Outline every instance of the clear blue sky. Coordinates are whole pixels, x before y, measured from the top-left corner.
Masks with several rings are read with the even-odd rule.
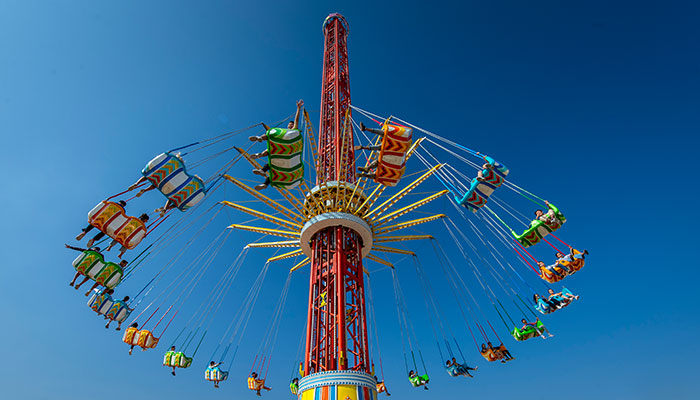
[[[62,248],[85,223],[85,214],[95,203],[137,179],[142,165],[161,151],[263,121],[272,121],[293,112],[293,101],[302,97],[310,110],[318,110],[322,49],[321,25],[328,12],[342,12],[350,23],[349,52],[353,103],[384,115],[394,114],[501,160],[512,168],[514,181],[560,205],[569,219],[562,236],[592,251],[588,266],[566,283],[582,295],[578,304],[545,319],[556,338],[516,343],[500,331],[517,360],[507,365],[488,365],[475,353],[460,316],[449,307],[444,308],[470,361],[480,366],[476,379],[451,378],[442,372],[420,295],[408,299],[432,379],[430,392],[411,388],[406,381],[389,275],[381,270],[373,281],[386,379],[395,398],[552,398],[697,399],[700,388],[693,373],[699,355],[696,242],[698,191],[694,172],[700,122],[700,56],[698,52],[700,7],[692,2],[588,2],[572,5],[555,2],[463,2],[448,4],[417,2],[268,2],[96,1],[48,2],[0,1],[0,132],[3,142],[0,166],[8,178],[3,194],[3,272],[0,307],[3,371],[0,375],[0,397],[28,399],[112,399],[181,396],[220,398],[254,398],[243,384],[288,266],[274,265],[265,283],[264,294],[228,380],[215,392],[203,378],[204,364],[269,252],[260,251],[249,257],[234,291],[220,311],[193,367],[173,378],[161,364],[163,350],[189,316],[176,319],[159,349],[127,356],[127,346],[86,307],[84,297],[66,286],[74,271],[70,264],[75,254]],[[287,386],[305,313],[307,270],[294,277],[269,379],[272,400],[290,398]],[[232,259],[254,235],[234,233],[223,251]],[[206,237],[212,239],[229,223],[247,219],[233,212],[216,219]],[[406,292],[420,293],[410,263],[399,271]],[[124,287],[131,295],[161,266],[153,264]],[[436,269],[429,246],[418,247],[425,268]],[[230,187],[218,199],[247,200],[246,195]],[[437,291],[447,292],[447,283],[437,271],[432,282]],[[191,301],[196,307],[206,294],[196,290]],[[225,256],[212,267],[221,273],[228,260]],[[215,271],[201,283],[209,286],[216,280]],[[430,210],[441,211],[446,205],[435,203]],[[237,170],[236,175],[249,178],[247,170]]]

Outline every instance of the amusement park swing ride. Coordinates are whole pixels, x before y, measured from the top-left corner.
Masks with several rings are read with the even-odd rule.
[[[418,388],[430,382],[420,351],[414,350],[417,340],[393,264],[382,255],[395,254],[411,257],[422,280],[426,303],[438,320],[440,314],[423,269],[414,252],[396,245],[402,242],[431,241],[437,260],[449,280],[452,293],[467,292],[469,296],[454,297],[476,346],[487,362],[514,360],[505,345],[492,346],[489,337],[500,338],[462,277],[464,268],[455,265],[432,235],[415,231],[422,224],[441,223],[500,319],[517,342],[549,334],[540,318],[527,317],[553,313],[579,298],[566,288],[557,293],[547,284],[558,282],[582,269],[587,251],[578,251],[553,234],[567,221],[559,208],[509,181],[510,170],[495,159],[395,117],[382,117],[351,104],[347,43],[348,25],[342,14],[330,14],[323,23],[324,47],[320,123],[315,133],[308,113],[299,102],[296,117],[286,128],[264,126],[264,134],[251,140],[265,143],[266,149],[257,155],[234,145],[188,165],[192,170],[232,150],[235,155],[205,180],[189,172],[184,159],[199,150],[210,150],[252,127],[190,144],[158,155],[142,169],[142,177],[125,191],[107,198],[88,213],[88,225],[76,239],[80,240],[93,228],[100,232],[84,248],[67,246],[80,252],[73,264],[77,271],[71,286],[78,288],[89,279],[95,282],[88,306],[118,328],[134,313],[121,339],[132,348],[154,349],[218,254],[232,230],[242,230],[278,239],[248,243],[187,323],[164,356],[163,363],[175,375],[176,368],[189,368],[249,249],[272,248],[284,252],[270,257],[229,325],[217,349],[205,371],[205,379],[217,386],[229,376],[219,365],[242,338],[270,262],[301,258],[292,265],[290,274],[309,270],[308,308],[303,345],[303,359],[289,388],[298,399],[374,399],[387,388],[382,379],[377,379],[370,349],[373,316],[366,265],[369,260],[391,270],[404,348],[408,347],[406,365],[409,383]],[[114,290],[146,261],[203,220],[205,214],[211,218],[186,242],[133,299],[114,300]],[[166,286],[168,273],[199,235],[222,209],[233,209],[263,224],[233,223],[199,255]],[[289,285],[288,277],[246,384],[253,391],[269,390],[265,380]],[[449,376],[471,376],[458,343],[449,341],[451,328],[439,321],[434,329],[441,358]],[[125,204],[151,190],[159,192],[168,200],[153,215],[128,216]],[[151,233],[177,212],[166,229],[130,262],[107,262],[105,252],[121,244],[120,256],[151,238]],[[255,203],[251,209],[241,201],[221,200],[201,214],[202,206],[221,185],[230,185]],[[520,211],[493,194],[507,190],[540,206],[531,222]],[[255,189],[229,172],[237,162],[248,162],[266,182]],[[453,205],[455,217],[438,212],[415,218],[416,210],[442,197]],[[530,268],[541,282],[551,291],[540,297],[520,274]],[[443,187],[404,205],[417,188],[431,178]],[[495,292],[500,288],[525,318],[518,325]],[[533,254],[542,241],[557,251],[557,257],[546,264]],[[426,169],[405,176],[408,160],[415,157]],[[506,220],[525,224],[522,234],[511,229]],[[533,303],[527,303],[521,296],[525,285],[533,294]],[[379,128],[367,128],[352,116],[356,113]],[[104,252],[99,247],[105,235],[113,241]],[[142,189],[126,201],[113,201],[137,189]],[[147,297],[151,304],[139,307]],[[151,293],[158,286],[161,295]],[[484,338],[480,348],[476,337]],[[83,275],[83,283],[74,284]]]

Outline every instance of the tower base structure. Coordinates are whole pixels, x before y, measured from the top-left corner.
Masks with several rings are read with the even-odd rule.
[[[341,371],[328,371],[311,374],[300,379],[299,383],[298,400],[377,400],[376,379],[371,375],[364,372],[348,370]]]

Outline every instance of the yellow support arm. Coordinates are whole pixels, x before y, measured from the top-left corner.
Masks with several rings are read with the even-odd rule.
[[[305,180],[302,180],[298,187],[302,195],[302,196],[306,198],[308,192],[309,195],[308,198],[312,208],[312,213],[308,216],[310,218],[321,213],[326,212],[326,208],[324,202],[318,203],[315,197],[310,195],[312,190],[307,185]]]
[[[222,201],[221,204],[225,205],[238,210],[246,213],[253,216],[275,224],[282,227],[293,230],[302,228],[302,225],[289,221],[285,220],[254,210],[240,205],[229,201]]]
[[[446,214],[439,214],[432,216],[413,220],[393,225],[388,226],[375,232],[376,236],[383,233],[388,233],[404,229],[435,220],[446,217]]]
[[[267,260],[268,263],[286,259],[301,255],[303,254],[303,250],[302,249],[298,249],[287,253],[272,257]]]
[[[408,194],[440,168],[442,167],[442,164],[438,164],[430,169],[420,177],[388,199],[378,207],[366,214],[365,214],[364,218],[366,219],[374,214],[378,216],[392,206],[402,198]]]
[[[422,137],[416,140],[408,151],[406,157],[406,161],[408,161],[416,149],[422,142],[425,138],[426,137]]]
[[[375,188],[360,206],[355,211],[355,215],[360,215],[365,208],[369,209],[379,197],[383,192],[387,186],[379,184]]]
[[[293,272],[301,268],[306,265],[310,264],[310,260],[308,257],[303,260],[290,269],[290,272]]]
[[[391,267],[392,269],[395,268],[393,264],[389,262],[377,257],[374,255],[370,253],[371,254],[367,254],[366,258],[373,261],[383,265]]]
[[[275,201],[253,189],[236,179],[228,175],[224,175],[224,178],[235,184],[237,186],[250,194],[267,205],[286,216],[298,222],[302,220],[301,216]]]
[[[227,228],[230,228],[249,231],[262,234],[278,236],[293,239],[299,240],[299,232],[284,231],[266,228],[256,227],[243,225],[233,224]]]
[[[375,237],[374,242],[375,243],[398,242],[403,241],[420,240],[429,239],[433,239],[433,236],[429,235],[405,235],[401,236],[383,236]]]
[[[306,124],[306,127],[314,161],[314,164],[316,168],[316,175],[319,176],[318,169],[319,165],[318,160],[318,150],[315,138],[313,127],[310,120],[309,115],[305,107],[303,112]]]
[[[450,192],[447,190],[443,190],[419,201],[395,211],[380,218],[372,222],[372,226],[377,226],[382,225],[402,216],[442,196]]]
[[[286,188],[275,187],[279,193],[283,195],[287,200],[299,213],[303,213],[302,210],[303,207],[300,208],[298,200],[293,196],[291,194]],[[234,147],[251,165],[257,169],[261,169],[261,165],[254,159],[244,150],[238,147]]]
[[[382,246],[376,245],[375,244],[372,248],[373,251],[377,251],[384,252],[399,254],[410,255],[415,256],[415,253],[411,251]]]
[[[340,155],[340,165],[344,165],[345,161],[345,153],[348,151],[347,146],[348,139],[352,135],[348,135],[348,131],[350,119],[350,108],[348,108],[345,115],[343,132]],[[335,195],[335,199],[333,203],[334,211],[340,211],[339,202],[338,204],[341,190],[343,193],[343,199],[345,194],[346,186],[338,186]],[[341,177],[339,174],[339,181],[347,181],[347,174],[345,173],[346,169],[343,169],[344,174]],[[349,149],[349,151],[354,151],[354,149]]]

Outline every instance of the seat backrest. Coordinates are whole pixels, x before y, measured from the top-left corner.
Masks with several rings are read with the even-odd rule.
[[[272,128],[266,132],[268,151],[269,178],[272,186],[292,188],[298,185],[304,177],[304,164],[302,158],[304,144],[303,143],[303,136],[298,129]]]
[[[146,167],[142,170],[142,175],[165,196],[174,203],[177,208],[183,211],[197,204],[206,195],[206,188],[204,182],[198,177],[188,173],[184,162],[170,152],[166,152],[159,155],[149,162]]]
[[[93,226],[119,243],[129,249],[135,248],[146,235],[146,227],[142,220],[135,217],[126,215],[124,208],[120,205],[114,202],[108,201],[103,201],[88,213],[88,222]]]

